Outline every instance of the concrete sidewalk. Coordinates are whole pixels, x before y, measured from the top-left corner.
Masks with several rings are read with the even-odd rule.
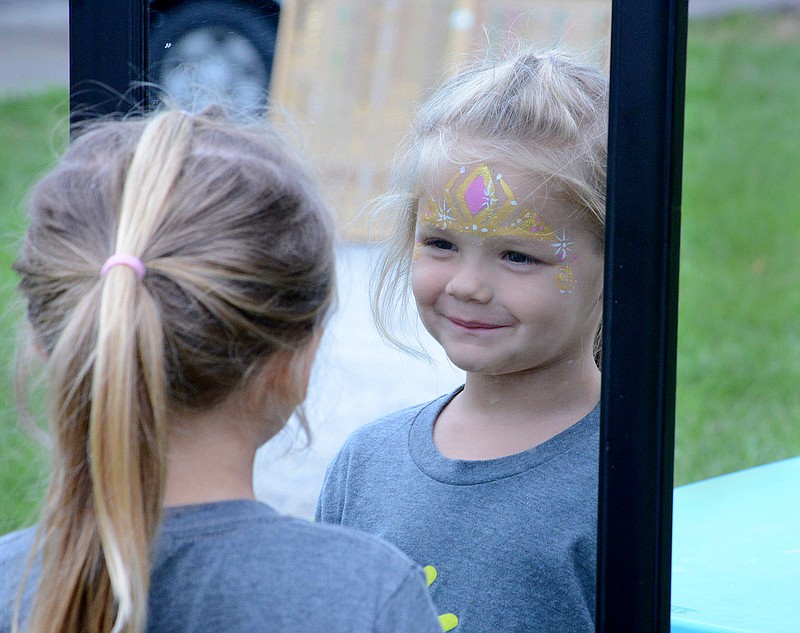
[[[23,93],[39,90],[51,86],[67,86],[69,77],[68,0],[0,0],[0,95],[11,93]]]

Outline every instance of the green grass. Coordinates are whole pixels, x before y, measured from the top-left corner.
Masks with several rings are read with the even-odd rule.
[[[690,26],[687,77],[677,410],[676,484],[684,483],[800,453],[800,325],[800,248],[800,81],[800,18],[746,15],[711,21],[694,21]],[[24,224],[24,194],[36,177],[53,162],[66,137],[67,91],[57,91],[0,101],[0,304],[11,307],[15,280],[10,269]],[[0,363],[8,369],[0,389],[0,534],[34,520],[46,470],[43,452],[18,429],[11,391],[11,359],[15,336],[15,309],[7,308],[0,320]]]
[[[0,381],[0,534],[34,521],[42,495],[46,470],[46,455],[44,450],[19,429],[13,395],[13,356],[20,313],[13,294],[16,280],[11,268],[24,226],[24,207],[25,195],[32,182],[55,161],[58,150],[65,145],[67,134],[68,99],[66,88],[29,96],[17,96],[0,99],[0,303],[3,307],[0,313],[0,365],[3,369],[4,379]]]
[[[796,81],[800,60],[800,16],[738,15],[721,20],[692,22],[690,26],[688,51],[679,326],[676,450],[676,484],[684,483],[800,453],[800,329],[797,318],[800,313],[800,147],[800,82]]]

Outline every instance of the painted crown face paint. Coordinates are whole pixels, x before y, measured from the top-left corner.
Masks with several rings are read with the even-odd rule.
[[[447,183],[441,200],[430,197],[425,204],[422,220],[440,228],[483,235],[502,236],[509,235],[531,237],[551,241],[555,236],[536,211],[519,205],[510,187],[499,173],[495,175],[485,163],[470,170],[463,166]]]
[[[571,262],[577,258],[572,252],[573,243],[564,229],[558,234],[549,227],[535,209],[519,204],[511,188],[500,173],[494,174],[488,165],[482,163],[472,169],[462,166],[445,186],[442,198],[438,199],[432,196],[425,201],[418,221],[441,229],[483,236],[511,236],[548,242],[553,246],[555,255],[562,262],[555,266],[557,272],[554,281],[562,294],[570,294],[577,283]]]

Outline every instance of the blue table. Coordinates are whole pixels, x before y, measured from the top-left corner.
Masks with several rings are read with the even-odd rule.
[[[800,633],[800,456],[680,487],[674,491],[673,551],[672,559],[672,633]]]

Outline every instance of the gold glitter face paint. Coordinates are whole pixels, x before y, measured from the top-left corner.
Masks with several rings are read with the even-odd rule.
[[[553,279],[561,294],[566,294],[571,293],[576,283],[575,275],[572,266],[569,264],[561,264],[554,266],[558,272]]]
[[[536,210],[519,204],[513,192],[500,173],[494,174],[488,165],[482,163],[471,170],[463,165],[445,186],[441,200],[429,196],[422,208],[419,221],[437,228],[485,236],[510,236],[534,239],[551,243],[561,263],[556,266],[557,274],[554,281],[562,294],[569,294],[575,286],[576,281],[571,262],[577,257],[571,254],[572,243],[564,229],[558,235],[546,224]],[[419,257],[419,242],[414,247],[414,261]]]

